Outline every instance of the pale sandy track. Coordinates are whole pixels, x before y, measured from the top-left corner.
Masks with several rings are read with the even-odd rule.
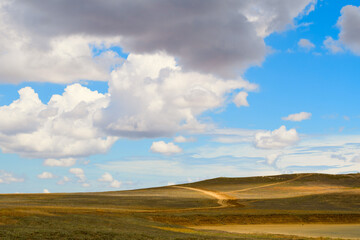
[[[179,188],[200,192],[214,198],[218,200],[219,207],[232,207],[236,205],[231,202],[238,199],[226,193],[234,193],[243,192],[255,189],[263,188],[282,184],[287,183],[298,180],[299,179],[313,175],[314,174],[307,174],[305,175],[301,175],[289,180],[264,185],[253,187],[237,190],[225,192],[221,192],[210,190],[203,189],[199,188],[180,186],[172,186],[175,188]]]
[[[174,186],[172,187],[179,188],[195,191],[200,192],[204,194],[214,198],[218,200],[218,204],[222,207],[230,207],[235,205],[231,203],[231,200],[235,200],[237,199],[233,197],[224,193],[208,190],[197,188],[181,186]]]
[[[306,177],[313,175],[314,174],[308,174],[304,175],[301,175],[289,180],[268,184],[263,185],[254,187],[253,187],[237,190],[225,192],[228,193],[234,193],[243,192],[256,189],[270,187],[270,186],[274,186],[286,183],[292,182],[300,179]]]

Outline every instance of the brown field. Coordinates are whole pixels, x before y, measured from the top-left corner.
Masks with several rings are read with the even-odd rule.
[[[316,238],[325,237],[338,238],[355,239],[359,239],[360,233],[360,224],[296,224],[265,224],[261,225],[231,225],[209,226],[197,226],[193,229],[208,230],[213,230],[229,232],[235,233],[250,234],[262,233],[275,234],[280,234],[295,235],[307,237],[318,237]]]
[[[359,228],[360,224],[360,174],[335,175],[317,174],[295,174],[263,177],[241,178],[218,178],[189,184],[137,190],[94,193],[30,194],[0,194],[0,239],[298,239],[342,238],[360,238]]]

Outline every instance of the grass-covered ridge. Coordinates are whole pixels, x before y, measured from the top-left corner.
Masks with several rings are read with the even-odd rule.
[[[93,193],[19,194],[0,194],[0,239],[225,239],[290,239],[282,235],[246,234],[235,234],[201,230],[188,228],[188,226],[201,225],[237,224],[322,223],[328,224],[341,223],[360,223],[360,174],[333,175],[321,174],[290,174],[286,175],[243,178],[218,178],[183,185],[125,191],[120,191]]]

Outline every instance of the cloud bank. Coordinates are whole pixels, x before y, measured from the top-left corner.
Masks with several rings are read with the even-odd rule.
[[[79,79],[105,80],[108,76],[106,71],[112,65],[120,62],[115,53],[110,50],[93,59],[90,46],[122,46],[126,52],[141,54],[151,54],[155,52],[162,51],[177,58],[180,65],[186,70],[215,74],[224,77],[234,77],[237,71],[244,71],[248,66],[261,64],[267,52],[263,38],[274,32],[284,30],[297,16],[307,14],[315,4],[315,0],[276,0],[272,1],[258,0],[235,1],[231,0],[217,1],[185,0],[180,3],[176,1],[160,0],[148,2],[137,0],[111,0],[107,1],[81,0],[46,1],[36,0],[29,1],[25,0],[12,1],[4,0],[0,6],[0,40],[0,45],[4,53],[0,56],[1,78],[7,81],[39,81],[68,82]]]
[[[149,2],[128,0],[99,2],[91,0],[61,1],[11,1],[5,0],[0,5],[0,82],[39,81],[67,83],[85,79],[109,81],[109,94],[102,94],[77,84],[68,85],[62,95],[54,95],[48,103],[42,103],[34,90],[28,87],[19,90],[19,99],[7,106],[0,107],[0,147],[4,153],[18,153],[21,157],[45,159],[44,166],[72,166],[77,158],[106,152],[119,137],[142,138],[171,137],[182,131],[202,133],[209,126],[198,119],[204,112],[219,109],[228,103],[232,92],[239,91],[233,102],[239,106],[247,106],[246,93],[258,87],[236,76],[250,66],[260,64],[266,55],[265,37],[276,31],[281,31],[293,23],[294,18],[312,11],[315,1],[310,0],[242,1],[211,1],[187,0],[183,2],[159,0]],[[125,52],[131,52],[125,61],[111,50],[111,46],[121,46]],[[94,49],[101,50],[99,55],[94,54]]]
[[[17,153],[24,157],[37,158],[45,158],[44,166],[70,166],[76,163],[76,158],[106,152],[119,137],[133,138],[174,136],[177,131],[203,132],[208,126],[197,119],[203,112],[217,109],[225,105],[232,91],[237,90],[253,91],[258,87],[240,78],[232,80],[225,80],[211,75],[194,72],[184,72],[176,63],[173,57],[162,54],[144,55],[130,54],[128,58],[124,64],[112,72],[109,84],[109,94],[102,94],[77,84],[67,86],[62,95],[53,95],[47,104],[42,103],[34,90],[28,87],[19,90],[19,99],[6,106],[0,107],[0,146],[4,153]]]

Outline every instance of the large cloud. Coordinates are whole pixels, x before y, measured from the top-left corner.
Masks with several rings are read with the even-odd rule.
[[[67,70],[69,76],[62,81],[72,78],[105,78],[104,71],[91,61],[88,45],[93,42],[92,38],[103,40],[108,37],[113,45],[115,37],[119,43],[127,51],[135,53],[152,53],[158,51],[165,51],[169,54],[177,57],[178,61],[184,68],[208,73],[219,74],[223,76],[231,76],[237,70],[243,70],[250,65],[261,63],[266,54],[266,48],[263,38],[275,31],[283,30],[298,15],[308,11],[314,5],[315,0],[249,0],[243,1],[227,0],[223,1],[211,0],[207,1],[195,0],[176,1],[161,0],[151,1],[129,0],[109,0],[105,1],[85,0],[42,1],[38,0],[16,0],[2,4],[3,25],[0,32],[6,36],[9,41],[15,41],[20,47],[8,50],[6,55],[13,57],[20,56],[20,49],[26,50],[21,62],[28,72],[34,71],[38,74],[40,66],[46,65],[45,72],[50,69],[56,73]],[[10,69],[6,75],[15,79],[26,76],[17,76],[15,69]],[[31,63],[27,57],[35,55],[40,56]],[[71,62],[77,63],[78,72],[73,72],[76,68],[71,66]],[[13,63],[2,62],[7,66],[16,67]],[[55,75],[52,81],[61,81]],[[91,69],[91,73],[86,74],[86,69]],[[72,48],[63,50],[64,45]],[[35,76],[41,78],[41,73]],[[78,45],[80,40],[82,46]]]
[[[360,56],[360,7],[352,6],[353,5],[349,5],[344,7],[343,7],[341,11],[341,16],[339,19],[338,23],[337,23],[341,30],[339,36],[339,40],[344,44],[352,51],[356,54]]]
[[[340,53],[344,52],[344,49],[348,49],[356,55],[360,55],[360,7],[355,6],[351,5],[347,5],[341,9],[341,15],[338,20],[337,25],[340,29],[339,37],[338,41],[329,36],[326,37],[323,43],[325,47],[332,53]]]
[[[20,97],[9,105],[0,107],[0,146],[3,152],[14,152],[26,157],[47,159],[43,164],[51,166],[70,166],[74,164],[76,157],[86,156],[107,151],[114,142],[120,137],[134,138],[172,136],[179,131],[203,131],[207,126],[197,119],[202,113],[222,107],[229,100],[231,91],[242,89],[247,91],[256,89],[257,85],[252,84],[240,78],[233,80],[226,80],[209,75],[192,72],[184,72],[176,63],[173,57],[162,54],[144,55],[130,54],[125,63],[117,69],[112,71],[108,94],[101,94],[75,83],[67,87],[62,95],[53,95],[47,104],[42,103],[32,88],[26,87],[19,91]]]
[[[112,135],[130,137],[149,137],[170,136],[181,130],[186,130],[197,131],[202,130],[205,126],[198,121],[197,117],[206,111],[213,110],[222,106],[226,103],[229,93],[237,89],[254,90],[257,86],[246,81],[240,78],[233,80],[226,80],[206,74],[202,74],[195,72],[186,72],[182,71],[181,67],[177,66],[174,58],[162,53],[157,54],[147,55],[130,54],[126,62],[118,69],[112,72],[112,76],[109,85],[109,91],[111,98],[110,104],[102,113],[97,120],[98,124],[102,126],[108,134]]]
[[[105,136],[93,125],[93,116],[97,110],[108,106],[109,96],[88,89],[78,84],[74,84],[67,87],[62,95],[53,95],[48,104],[42,104],[34,90],[28,87],[19,90],[20,98],[9,105],[0,107],[0,147],[4,153],[12,152],[19,153],[22,157],[41,158],[59,158],[85,156],[107,151],[117,138]],[[52,165],[58,165],[52,159]],[[49,162],[45,162],[46,165],[51,165]]]
[[[202,113],[222,107],[230,101],[229,97],[233,91],[251,91],[257,87],[238,77],[230,77],[234,73],[244,69],[252,64],[259,64],[265,56],[266,50],[263,38],[275,31],[283,30],[297,16],[307,12],[311,0],[236,1],[209,1],[187,0],[183,2],[159,0],[150,2],[134,0],[112,1],[78,0],[74,1],[66,0],[60,1],[19,0],[0,2],[0,82],[33,81],[68,82],[85,79],[109,80],[109,94],[100,94],[76,84],[67,87],[63,95],[54,95],[48,103],[42,103],[31,87],[19,90],[20,98],[8,106],[0,106],[0,147],[3,152],[17,153],[24,157],[50,159],[43,164],[55,166],[70,166],[74,161],[68,163],[63,160],[106,152],[119,137],[135,138],[172,136],[178,131],[203,131],[207,126],[198,119]],[[108,48],[116,44],[131,52],[126,61],[119,58]],[[92,46],[105,50],[100,56],[93,57]],[[111,65],[114,70],[108,75]]]
[[[104,81],[109,79],[109,67],[119,64],[123,61],[116,53],[110,50],[106,50],[101,54],[95,57],[92,51],[92,47],[105,48],[110,46],[115,39],[84,36],[82,34],[58,36],[51,38],[46,37],[42,38],[34,36],[27,32],[19,29],[10,22],[8,13],[4,12],[0,5],[0,82],[15,83],[26,81],[40,81],[44,82],[48,81],[58,83],[70,83],[80,79],[100,80]]]

